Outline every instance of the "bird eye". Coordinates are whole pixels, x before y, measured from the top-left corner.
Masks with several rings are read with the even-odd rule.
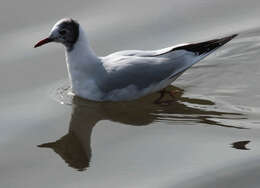
[[[66,30],[62,30],[60,31],[59,32],[60,35],[65,35],[66,34]]]

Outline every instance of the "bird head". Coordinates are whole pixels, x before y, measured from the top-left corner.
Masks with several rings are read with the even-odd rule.
[[[40,41],[34,46],[35,48],[51,42],[55,42],[62,43],[68,50],[72,49],[74,44],[77,42],[79,35],[79,26],[78,22],[72,19],[63,19],[59,21],[53,26],[53,27],[48,37]]]

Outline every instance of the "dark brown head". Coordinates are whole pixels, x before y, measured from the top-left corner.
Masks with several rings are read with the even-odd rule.
[[[50,42],[55,42],[62,43],[69,51],[73,49],[74,44],[77,42],[79,35],[79,25],[75,20],[71,19],[63,19],[59,21],[53,26],[53,27],[50,33],[49,37],[46,38],[40,41],[34,46],[35,48],[43,45]]]

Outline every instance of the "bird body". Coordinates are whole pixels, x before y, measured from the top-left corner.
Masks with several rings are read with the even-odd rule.
[[[226,43],[237,35],[234,35],[200,43],[179,45],[158,50],[150,51],[132,50],[116,52],[104,57],[98,57],[90,47],[85,33],[83,29],[78,23],[71,19],[65,19],[58,22],[53,28],[49,37],[41,41],[34,46],[37,47],[49,42],[60,42],[64,44],[66,48],[66,60],[70,79],[73,92],[79,96],[90,100],[101,101],[112,101],[131,100],[139,98],[153,92],[160,91],[169,85],[186,70],[199,61],[213,52],[218,48]],[[64,35],[62,31],[66,30]]]

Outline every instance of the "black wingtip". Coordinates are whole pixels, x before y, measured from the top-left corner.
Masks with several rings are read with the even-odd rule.
[[[217,39],[218,42],[222,45],[223,45],[228,42],[232,40],[234,38],[238,36],[238,34],[234,34],[220,39]]]
[[[198,43],[193,43],[186,45],[175,48],[172,50],[181,50],[181,49],[193,52],[199,55],[204,54],[211,52],[212,52],[225,44],[230,41],[234,38],[238,36],[238,34],[234,34],[226,37],[221,38],[207,41]]]
[[[231,35],[232,38],[234,38],[238,36],[239,34],[238,33],[236,34]]]
[[[232,35],[231,35],[227,37],[229,40],[229,41],[238,36],[238,34],[234,34]]]
[[[232,39],[238,36],[240,34],[235,34],[228,36],[228,37]]]

